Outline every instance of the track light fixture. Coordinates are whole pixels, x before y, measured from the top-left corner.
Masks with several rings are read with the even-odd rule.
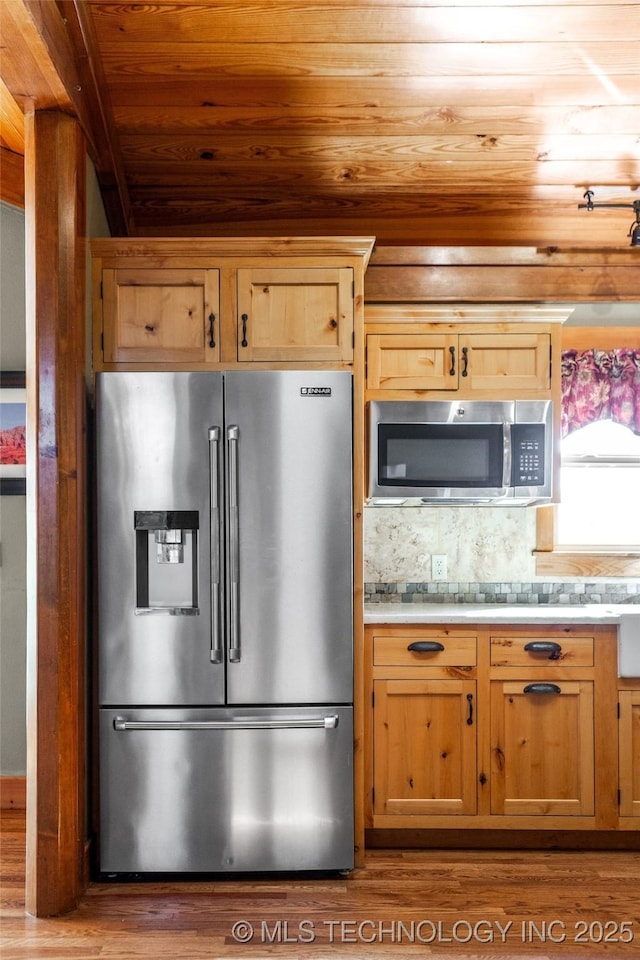
[[[586,203],[577,204],[579,209],[586,209],[591,212],[595,207],[612,208],[632,208],[634,212],[634,219],[627,234],[631,239],[631,247],[640,247],[640,200],[636,200],[631,202],[606,202],[598,203],[593,201],[593,191],[589,189],[583,194]]]

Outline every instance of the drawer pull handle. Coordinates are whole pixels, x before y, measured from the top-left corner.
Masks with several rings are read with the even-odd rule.
[[[556,695],[561,693],[561,689],[557,684],[549,683],[540,682],[528,684],[523,691],[526,694],[541,694],[545,695],[552,694]]]
[[[455,347],[451,346],[449,348],[451,366],[449,372],[450,376],[455,376],[456,371],[455,368]]]
[[[562,650],[562,645],[554,641],[530,641],[525,645],[524,650],[531,653],[549,653],[549,659],[554,660],[558,660]]]
[[[468,707],[468,715],[466,721],[467,725],[473,725],[473,696],[470,692],[466,696]]]
[[[415,641],[408,645],[407,650],[411,652],[423,653],[424,652],[439,652],[444,651],[445,648],[443,644],[437,641]]]
[[[242,325],[242,337],[241,346],[245,349],[248,345],[247,336],[247,332],[248,314],[244,313],[241,317]]]
[[[215,321],[215,314],[210,312],[209,317],[209,347],[214,349],[215,345],[215,331],[214,327]]]

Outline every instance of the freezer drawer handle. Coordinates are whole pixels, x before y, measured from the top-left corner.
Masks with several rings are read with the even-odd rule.
[[[222,650],[220,616],[220,572],[221,568],[220,547],[220,516],[219,493],[219,451],[220,427],[214,426],[208,430],[209,446],[210,480],[210,541],[211,563],[210,593],[211,607],[211,631],[210,662],[215,663],[222,663]]]
[[[299,718],[262,720],[250,718],[234,720],[186,721],[165,721],[161,720],[135,721],[130,721],[118,716],[114,720],[114,730],[119,731],[172,730],[180,731],[189,730],[240,730],[317,728],[324,729],[335,729],[338,725],[339,719],[338,715],[331,715],[321,718]]]
[[[236,424],[227,428],[228,454],[229,525],[229,568],[228,575],[229,597],[229,661],[235,663],[241,660],[239,624],[239,501],[238,452],[239,428]]]

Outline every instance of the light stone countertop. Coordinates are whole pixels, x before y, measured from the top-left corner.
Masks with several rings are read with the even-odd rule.
[[[640,604],[594,604],[572,605],[550,604],[452,604],[380,602],[364,604],[364,620],[366,624],[385,623],[428,624],[510,623],[519,624],[554,623],[581,624],[619,624],[626,618],[638,618],[636,622],[640,624]]]

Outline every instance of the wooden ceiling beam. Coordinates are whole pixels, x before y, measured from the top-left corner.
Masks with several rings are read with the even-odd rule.
[[[111,233],[127,236],[132,230],[129,196],[106,83],[93,29],[93,23],[84,3],[79,0],[58,0],[59,14],[56,18],[50,8],[53,4],[45,4],[47,20],[37,19],[47,37],[55,34],[57,43],[51,45],[55,51],[60,51],[63,40],[60,30],[61,25],[71,53],[71,64],[65,56],[60,56],[67,87],[71,87],[77,113],[89,144],[89,151],[94,164]],[[34,13],[41,14],[41,4],[36,0],[24,0]]]
[[[8,90],[24,111],[56,109],[77,116],[88,142],[88,149],[95,166],[101,186],[105,192],[105,205],[112,230],[119,233],[127,230],[129,224],[128,195],[110,120],[110,109],[105,97],[106,83],[102,89],[97,81],[91,52],[87,47],[80,23],[85,13],[81,3],[77,14],[76,4],[66,0],[56,3],[33,0],[2,0],[0,11],[3,39],[2,78]]]
[[[0,67],[3,81],[12,96],[25,113],[31,108],[44,109],[58,109],[71,112],[72,102],[49,55],[44,41],[27,9],[26,3],[21,0],[5,0],[0,5],[0,25],[2,33],[2,61]]]

